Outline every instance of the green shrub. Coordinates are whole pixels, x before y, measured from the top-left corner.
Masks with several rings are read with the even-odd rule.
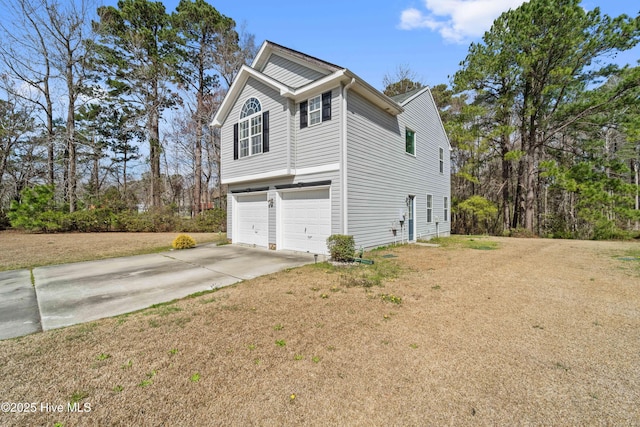
[[[7,216],[11,223],[12,227],[22,229],[33,231],[57,231],[60,227],[57,221],[61,212],[54,212],[55,207],[54,198],[54,191],[52,186],[43,185],[39,185],[32,188],[25,188],[21,193],[20,201],[13,201]]]
[[[0,230],[4,230],[6,229],[10,226],[10,222],[8,217],[6,216],[6,212],[0,210]]]
[[[348,262],[353,261],[355,252],[355,244],[354,237],[349,235],[344,235],[334,234],[327,238],[327,245],[331,255],[331,257],[334,261],[343,262]]]
[[[184,234],[179,234],[172,242],[172,247],[175,249],[185,249],[192,248],[196,246],[196,242],[191,236]]]
[[[103,232],[112,230],[112,224],[116,215],[108,209],[102,208],[98,208],[96,209],[82,210],[76,211],[67,215],[68,219],[73,230],[83,232]]]
[[[525,228],[517,227],[519,228],[511,229],[510,233],[510,237],[525,238],[534,238],[538,237],[536,233],[532,231]]]

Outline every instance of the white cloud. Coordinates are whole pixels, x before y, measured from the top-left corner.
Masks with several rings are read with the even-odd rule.
[[[433,31],[438,31],[445,41],[455,43],[466,43],[470,39],[482,36],[485,31],[489,30],[494,20],[502,13],[510,9],[516,8],[529,0],[424,0],[426,12],[415,8],[409,8],[401,12],[399,29],[410,30],[422,28],[427,28]]]

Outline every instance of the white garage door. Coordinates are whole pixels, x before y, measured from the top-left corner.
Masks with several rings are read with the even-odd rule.
[[[329,189],[281,192],[281,203],[282,248],[287,249],[322,254],[327,254],[326,239],[331,235],[331,207]]]
[[[234,234],[233,238],[234,242],[266,247],[268,246],[268,213],[267,196],[266,193],[257,195],[247,195],[237,196],[236,224],[234,228]]]

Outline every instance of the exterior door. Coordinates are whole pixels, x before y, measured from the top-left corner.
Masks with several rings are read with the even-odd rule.
[[[408,198],[408,237],[408,241],[414,241],[414,235],[415,201],[415,196],[411,195]]]

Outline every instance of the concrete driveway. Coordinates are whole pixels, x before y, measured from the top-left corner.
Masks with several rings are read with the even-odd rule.
[[[232,245],[218,246],[211,244],[187,250],[44,267],[33,268],[34,287],[29,270],[0,272],[0,339],[5,339],[109,317],[145,308],[151,305],[184,297],[196,292],[222,287],[247,279],[314,262],[312,254],[276,251]]]

